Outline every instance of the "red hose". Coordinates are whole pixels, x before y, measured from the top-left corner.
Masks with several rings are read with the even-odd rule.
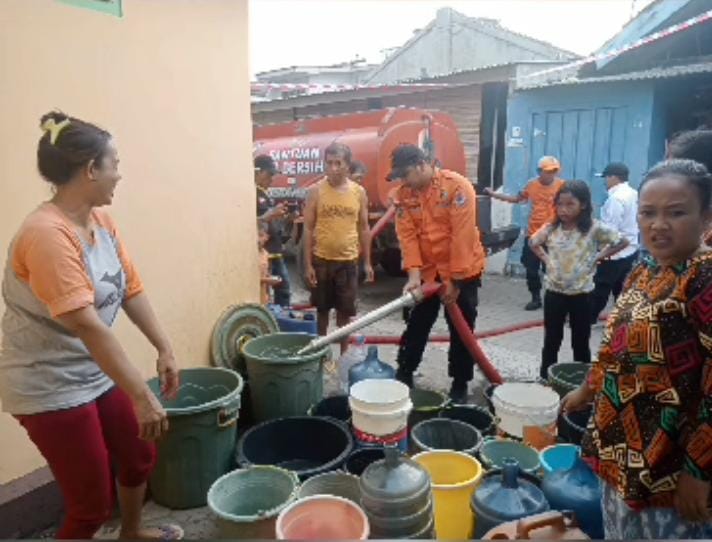
[[[396,210],[395,206],[391,205],[373,226],[370,231],[370,235],[372,240],[377,237],[391,220],[395,214]]]
[[[502,384],[503,380],[499,373],[489,360],[484,352],[479,345],[473,332],[468,325],[460,309],[455,302],[446,305],[446,309],[450,317],[452,323],[459,335],[463,343],[485,376],[491,383]],[[435,284],[426,284],[423,287],[424,300],[439,293],[443,285]]]
[[[450,303],[445,307],[450,317],[450,319],[465,346],[479,366],[486,377],[491,383],[498,384],[502,384],[503,380],[501,376],[494,366],[493,366],[484,352],[481,348],[473,332],[468,325],[460,309],[456,303]]]

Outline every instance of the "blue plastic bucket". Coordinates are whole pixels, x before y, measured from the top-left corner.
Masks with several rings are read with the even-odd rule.
[[[557,444],[545,448],[540,451],[540,464],[547,473],[562,470],[567,470],[571,469],[580,453],[580,447],[572,444]]]
[[[269,308],[275,317],[280,331],[285,332],[306,333],[314,335],[318,335],[316,316],[315,310],[306,310],[306,311],[283,308],[277,305],[269,305]]]

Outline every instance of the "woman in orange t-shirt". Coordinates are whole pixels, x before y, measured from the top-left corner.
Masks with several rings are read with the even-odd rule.
[[[116,487],[122,516],[120,537],[132,539],[181,539],[183,530],[173,524],[150,528],[140,526],[147,481],[155,462],[155,441],[169,430],[166,410],[130,360],[111,328],[121,308],[157,350],[157,368],[162,394],[171,399],[178,391],[179,377],[172,346],[153,312],[137,272],[110,216],[100,208],[111,204],[119,179],[117,150],[110,133],[92,124],[54,111],[42,117],[43,135],[38,142],[37,159],[39,172],[53,187],[54,196],[28,215],[11,244],[2,289],[5,306],[0,353],[0,398],[3,410],[14,416],[45,458],[63,494],[66,514],[57,539],[91,539],[112,514]]]

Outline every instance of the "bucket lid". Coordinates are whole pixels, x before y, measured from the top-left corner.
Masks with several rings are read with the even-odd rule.
[[[370,496],[375,499],[384,500],[397,500],[410,498],[421,493],[430,487],[430,478],[426,470],[414,461],[402,455],[394,445],[384,447],[385,459],[374,462],[365,469],[360,479],[362,493]]]
[[[473,507],[490,517],[500,518],[504,521],[524,517],[548,510],[549,506],[543,492],[535,481],[536,477],[521,471],[518,462],[513,459],[505,459],[502,470],[492,471],[485,476],[480,486],[475,492],[472,498]]]
[[[501,403],[505,407],[511,408],[524,409],[528,411],[548,411],[552,409],[558,409],[560,398],[558,394],[552,389],[537,383],[518,383],[505,383],[496,387],[493,392],[493,401]]]

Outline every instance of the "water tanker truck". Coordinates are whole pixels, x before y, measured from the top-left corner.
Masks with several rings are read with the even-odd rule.
[[[348,114],[305,119],[281,124],[254,126],[254,155],[267,154],[275,160],[280,173],[274,178],[270,193],[277,201],[285,203],[295,217],[303,205],[306,189],[324,176],[324,149],[335,141],[348,145],[353,153],[353,159],[363,162],[368,170],[362,182],[368,196],[370,224],[378,226],[374,232],[372,251],[374,265],[378,263],[388,274],[397,275],[401,273],[401,256],[393,222],[382,220],[390,206],[389,194],[395,186],[385,178],[390,170],[390,155],[395,147],[403,143],[417,144],[434,164],[465,175],[466,169],[465,152],[454,121],[445,113],[411,108],[390,108]],[[495,229],[491,227],[489,196],[478,195],[478,221],[483,243],[489,254],[509,248],[519,235],[519,227],[513,226]],[[298,247],[301,240],[301,225],[299,219],[285,224],[285,230]]]

